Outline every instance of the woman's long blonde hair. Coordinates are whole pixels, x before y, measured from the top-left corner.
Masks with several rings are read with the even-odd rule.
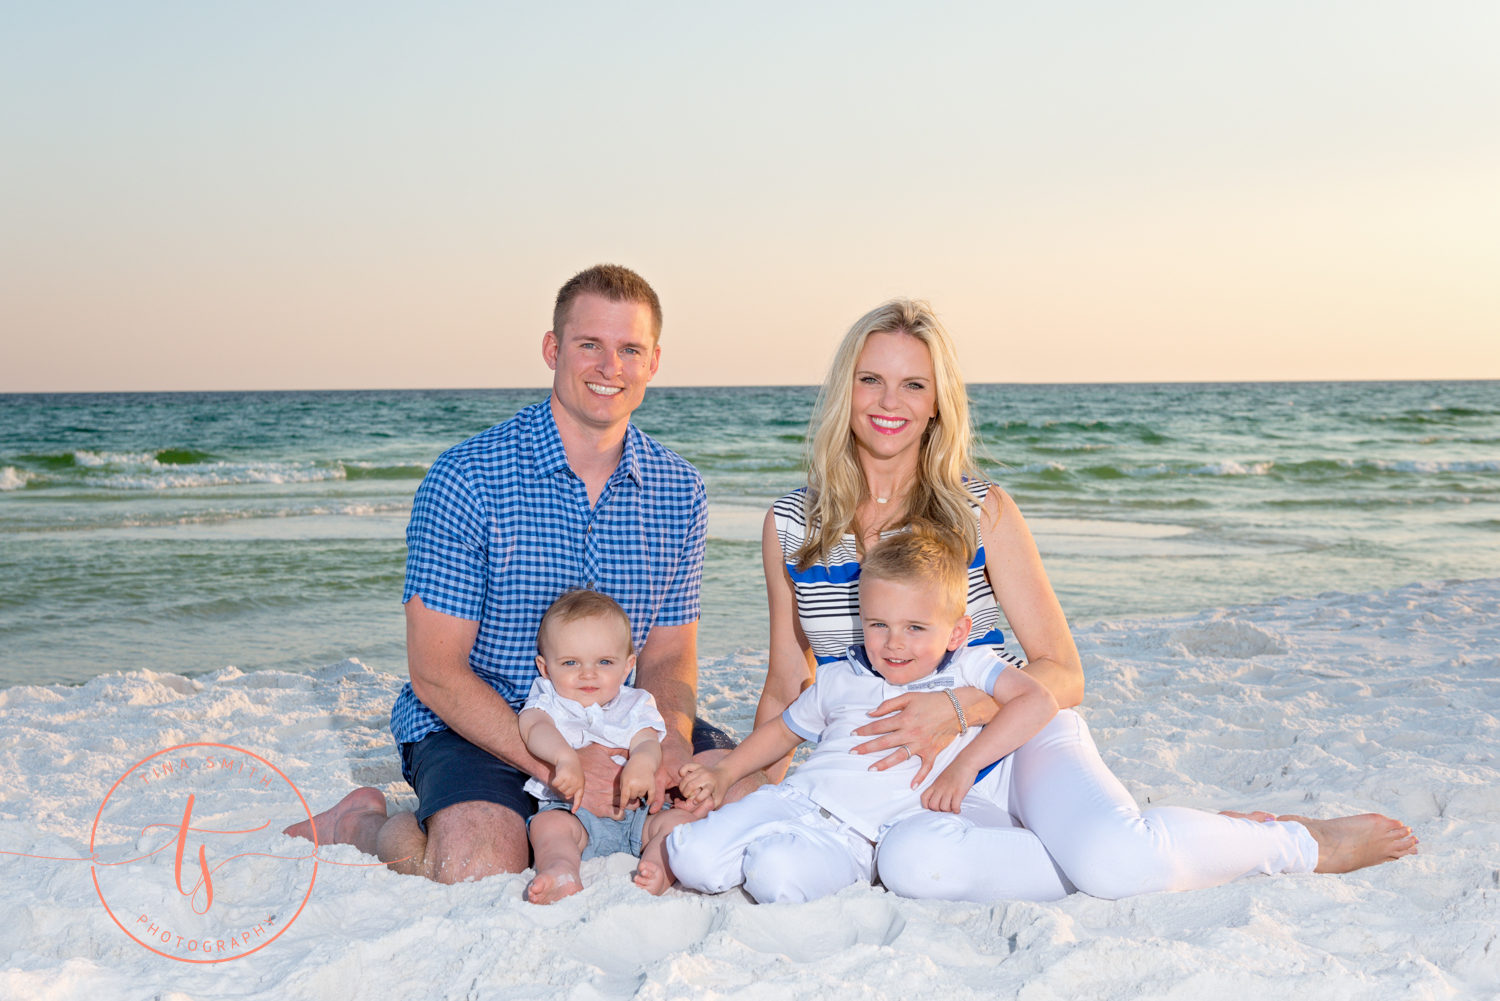
[[[848,331],[838,349],[819,394],[807,438],[808,486],[804,509],[807,526],[806,539],[794,557],[800,570],[821,561],[848,533],[855,532],[860,552],[864,543],[855,521],[856,510],[869,495],[868,484],[860,465],[851,426],[853,373],[870,334],[903,332],[921,341],[931,353],[938,411],[921,438],[916,481],[908,495],[906,507],[894,524],[920,526],[949,538],[966,553],[966,562],[973,559],[978,543],[973,497],[964,487],[964,477],[979,475],[973,461],[973,433],[967,396],[953,343],[927,303],[895,298],[861,317]]]

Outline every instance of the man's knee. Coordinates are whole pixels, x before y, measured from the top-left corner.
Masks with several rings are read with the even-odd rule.
[[[425,854],[429,878],[442,883],[455,883],[470,879],[479,879],[493,874],[519,872],[526,869],[529,861],[526,825],[521,816],[509,808],[493,803],[476,801],[456,804],[439,811],[427,819],[428,835]]]

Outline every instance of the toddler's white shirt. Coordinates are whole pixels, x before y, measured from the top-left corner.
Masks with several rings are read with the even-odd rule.
[[[666,736],[665,723],[650,692],[625,685],[608,703],[586,706],[560,695],[548,679],[538,676],[533,682],[531,690],[522,710],[540,709],[549,715],[570,747],[579,749],[591,743],[628,749],[630,737],[648,727],[657,731],[659,741]],[[525,791],[543,800],[558,800],[566,798],[536,778],[529,778],[524,787]]]
[[[863,646],[850,646],[844,660],[819,666],[815,681],[781,716],[788,727],[805,739],[819,742],[814,753],[784,780],[784,784],[800,789],[813,801],[869,840],[877,840],[885,826],[920,808],[920,795],[979,733],[980,727],[971,727],[966,735],[955,738],[939,755],[934,766],[919,788],[910,788],[920,765],[914,757],[883,771],[868,770],[883,754],[854,755],[850,749],[872,738],[853,735],[853,730],[874,721],[867,713],[886,700],[908,693],[975,687],[991,694],[1001,671],[1011,667],[987,646],[962,647],[934,672],[905,686],[891,685],[872,668]]]

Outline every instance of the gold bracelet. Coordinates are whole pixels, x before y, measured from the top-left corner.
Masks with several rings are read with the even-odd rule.
[[[952,704],[957,716],[960,728],[959,736],[965,735],[968,729],[965,713],[960,703],[952,689],[947,689],[946,692]]]

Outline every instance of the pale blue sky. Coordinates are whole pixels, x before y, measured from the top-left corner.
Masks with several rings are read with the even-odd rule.
[[[547,382],[538,349],[556,287],[578,268],[606,259],[634,266],[659,288],[667,314],[661,384],[814,383],[848,322],[891,294],[927,296],[951,325],[972,381],[1500,377],[1500,8],[1491,3],[1255,3],[949,4],[568,5],[12,4],[0,7],[0,391],[522,385]]]

